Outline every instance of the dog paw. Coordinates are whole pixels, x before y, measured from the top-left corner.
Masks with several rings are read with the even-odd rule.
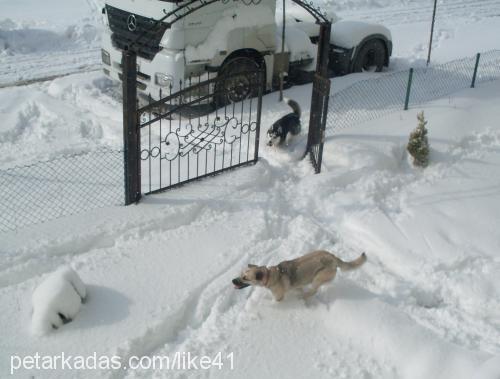
[[[317,291],[312,291],[312,290],[310,291],[305,291],[303,294],[303,299],[306,300],[312,297],[316,294]]]

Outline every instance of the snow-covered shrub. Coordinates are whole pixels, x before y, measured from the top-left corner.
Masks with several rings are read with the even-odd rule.
[[[417,114],[418,124],[417,128],[411,133],[407,147],[408,152],[413,158],[413,163],[415,166],[426,167],[429,162],[429,145],[427,135],[428,132],[425,126],[427,122],[424,117],[424,113],[423,111]]]
[[[86,289],[84,284],[76,272],[71,267],[62,267],[48,276],[34,291],[32,297],[33,312],[32,315],[32,330],[34,334],[41,335],[45,334],[72,320],[80,310],[81,304],[86,295]]]

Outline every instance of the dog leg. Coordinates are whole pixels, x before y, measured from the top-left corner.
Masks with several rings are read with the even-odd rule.
[[[279,302],[283,300],[285,293],[284,289],[281,286],[280,288],[274,289],[272,292],[273,295],[276,301]]]
[[[303,295],[305,300],[316,294],[320,286],[326,283],[331,281],[335,278],[336,274],[336,268],[334,269],[328,269],[322,270],[316,274],[311,284],[311,289]]]

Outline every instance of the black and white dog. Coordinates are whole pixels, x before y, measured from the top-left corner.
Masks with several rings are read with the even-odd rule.
[[[298,103],[291,99],[285,99],[288,105],[292,108],[292,112],[284,116],[275,122],[268,130],[267,134],[270,139],[268,143],[269,146],[278,145],[282,144],[286,141],[289,134],[293,136],[298,135],[301,130],[301,123],[300,119],[301,115],[301,109]]]

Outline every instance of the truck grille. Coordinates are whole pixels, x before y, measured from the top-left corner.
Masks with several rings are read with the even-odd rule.
[[[115,47],[123,50],[127,46],[131,44],[138,36],[142,35],[136,43],[135,48],[139,56],[147,59],[152,60],[156,54],[162,49],[159,44],[164,33],[167,28],[166,24],[160,23],[155,26],[155,20],[153,19],[130,13],[120,9],[106,5],[106,12],[110,28],[112,32],[112,41]],[[130,21],[135,18],[135,29],[129,27]]]

